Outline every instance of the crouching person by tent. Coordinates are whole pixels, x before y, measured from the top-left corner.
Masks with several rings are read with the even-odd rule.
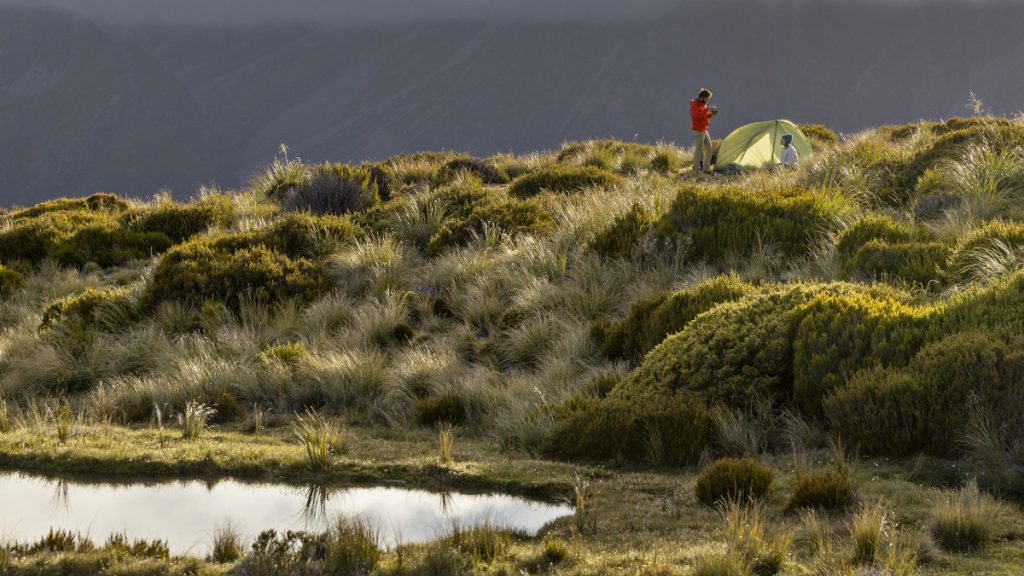
[[[712,141],[708,132],[710,119],[717,114],[717,108],[713,106],[709,108],[707,104],[712,96],[712,92],[703,87],[699,92],[697,98],[691,100],[690,108],[695,150],[694,151],[694,164],[693,168],[695,173],[711,173],[713,149]]]

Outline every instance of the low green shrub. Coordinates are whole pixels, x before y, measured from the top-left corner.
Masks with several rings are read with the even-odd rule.
[[[91,225],[108,225],[112,221],[109,215],[79,209],[75,211],[48,211],[30,218],[14,220],[11,227],[0,233],[0,261],[9,265],[20,262],[30,265],[34,265],[48,258],[54,258],[57,250],[75,231]]]
[[[293,258],[308,257],[317,257],[331,252],[339,247],[363,236],[363,231],[347,217],[328,215],[317,216],[303,213],[291,213],[278,218],[268,227],[260,231],[256,241],[271,249]]]
[[[656,215],[642,204],[637,202],[628,211],[618,217],[610,224],[598,232],[588,245],[590,249],[607,258],[618,257],[629,257],[646,234],[652,229],[657,220]]]
[[[25,277],[19,272],[0,264],[0,299],[4,300],[9,299],[21,289],[25,284]]]
[[[726,302],[732,302],[753,293],[755,289],[735,276],[717,276],[690,289],[662,293],[634,304],[625,318],[615,323],[595,324],[592,334],[605,358],[630,360],[637,363],[668,336],[680,331],[698,315]]]
[[[468,418],[468,413],[465,403],[459,395],[452,393],[437,396],[424,398],[417,400],[414,409],[416,423],[421,426],[430,427],[443,423],[454,425],[464,424]]]
[[[59,299],[50,305],[43,314],[41,328],[50,328],[65,322],[76,322],[83,326],[92,328],[97,327],[106,329],[123,328],[126,324],[139,319],[140,315],[136,303],[127,289],[91,289]]]
[[[872,241],[882,241],[892,244],[904,243],[911,240],[911,232],[908,227],[898,222],[888,215],[868,215],[846,228],[838,237],[836,243],[836,249],[840,256],[846,258],[851,258],[865,245]]]
[[[773,477],[771,468],[753,459],[743,459],[727,458],[716,461],[698,476],[695,486],[695,495],[698,500],[708,505],[713,505],[721,501],[740,502],[762,498],[768,493]]]
[[[123,224],[140,233],[153,233],[165,235],[175,245],[207,231],[212,226],[227,226],[231,217],[232,207],[229,199],[225,197],[213,197],[186,204],[167,202],[148,209],[124,214],[120,219]]]
[[[865,370],[854,375],[848,384],[832,392],[824,402],[824,411],[834,430],[843,438],[870,454],[903,456],[923,452],[942,456],[952,456],[959,452],[959,442],[974,411],[978,410],[1006,426],[1024,424],[1024,384],[1020,379],[1024,372],[1024,358],[1011,352],[1006,345],[983,334],[956,334],[922,348],[906,368]]]
[[[834,145],[838,143],[838,138],[834,131],[822,124],[810,124],[799,124],[800,131],[814,144],[819,145]]]
[[[649,165],[650,169],[663,174],[670,174],[677,171],[682,168],[685,162],[681,154],[671,149],[663,150],[656,153],[651,160]]]
[[[428,241],[426,251],[429,256],[437,256],[454,247],[466,245],[475,238],[487,233],[544,235],[554,230],[554,219],[538,201],[507,199],[496,193],[484,190],[478,180],[467,180],[456,186],[440,190],[435,198],[446,207],[446,216],[441,227]]]
[[[577,167],[557,165],[540,169],[516,179],[509,187],[509,195],[519,198],[530,198],[538,195],[543,191],[558,193],[571,193],[594,187],[609,188],[620,185],[622,181],[621,177],[605,170],[593,167]]]
[[[114,213],[123,211],[129,208],[128,202],[113,194],[105,193],[98,193],[82,198],[62,198],[40,203],[30,208],[13,211],[9,216],[14,220],[30,219],[56,212],[78,212],[82,211],[93,212]]]
[[[321,268],[309,260],[301,257],[293,258],[258,243],[243,235],[197,239],[175,247],[164,256],[156,268],[147,289],[146,298],[149,308],[165,301],[176,301],[200,307],[207,300],[222,301],[232,308],[237,308],[242,298],[251,298],[268,303],[276,303],[291,299],[311,301],[327,293],[330,286]]]
[[[826,467],[810,473],[799,475],[797,479],[791,496],[786,505],[787,511],[794,511],[808,508],[834,510],[847,508],[854,503],[855,498],[854,487],[849,474],[834,467]]]
[[[471,173],[480,179],[486,185],[498,185],[510,183],[509,175],[505,170],[488,160],[470,157],[461,157],[450,160],[441,167],[433,177],[434,186],[440,186],[450,184],[461,173]]]
[[[563,408],[552,431],[541,444],[540,453],[548,457],[574,461],[600,461],[651,462],[667,465],[682,465],[695,463],[709,441],[712,427],[710,413],[705,403],[692,395],[674,394],[659,397],[650,402],[634,402],[611,398],[600,400],[578,400]]]
[[[806,414],[817,415],[821,413],[821,401],[832,390],[844,384],[847,378],[859,369],[877,366],[902,366],[907,364],[925,342],[929,318],[935,312],[930,308],[913,308],[887,298],[878,298],[865,294],[830,295],[824,294],[805,305],[798,313],[793,338],[793,389],[795,402]]]
[[[172,241],[162,233],[137,232],[113,223],[98,225],[91,225],[78,230],[50,251],[52,257],[63,264],[81,266],[87,263],[95,263],[105,268],[124,265],[133,260],[142,260],[164,252],[172,246]]]
[[[833,213],[834,208],[823,202],[815,191],[797,188],[754,194],[745,189],[730,187],[704,187],[688,185],[682,188],[657,226],[659,236],[666,238],[683,238],[691,244],[694,258],[715,263],[730,255],[745,256],[763,246],[771,246],[784,256],[792,257],[804,255],[818,235],[836,227],[839,219]]]
[[[938,287],[945,283],[946,276],[945,269],[950,251],[945,244],[934,242],[917,242],[894,244],[876,240],[872,240],[861,247],[843,266],[843,272],[846,279],[867,282],[877,279],[891,279],[928,287]]]

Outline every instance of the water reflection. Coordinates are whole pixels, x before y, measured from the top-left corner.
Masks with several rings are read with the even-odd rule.
[[[53,527],[73,531],[101,543],[113,534],[126,533],[131,539],[165,540],[174,554],[206,554],[215,527],[232,523],[250,540],[265,529],[318,531],[325,529],[337,515],[363,518],[378,530],[385,545],[428,541],[448,533],[454,523],[464,528],[484,522],[533,534],[548,522],[572,513],[570,506],[545,504],[505,495],[475,495],[429,492],[385,487],[336,489],[316,484],[305,488],[285,485],[249,484],[229,481],[207,484],[200,481],[142,485],[81,484],[64,480],[48,480],[16,473],[0,475],[0,538],[28,542],[38,540]]]

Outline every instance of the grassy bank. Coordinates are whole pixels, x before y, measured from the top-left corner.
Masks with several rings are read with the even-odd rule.
[[[558,573],[679,572],[696,574],[855,573],[868,565],[890,573],[1004,573],[1017,558],[1017,503],[1024,495],[1024,256],[1024,127],[1018,119],[978,117],[883,127],[838,139],[816,126],[817,151],[797,169],[702,178],[685,171],[687,151],[671,145],[598,141],[571,143],[554,152],[477,158],[455,153],[418,153],[360,165],[308,164],[285,154],[240,190],[203,189],[185,203],[163,195],[144,201],[104,194],[6,210],[0,228],[0,466],[51,474],[115,475],[128,478],[217,477],[337,484],[400,483],[434,489],[499,490],[547,498],[572,495],[577,471],[598,490],[610,523],[589,538],[583,526],[555,525],[551,534],[587,551],[548,570]],[[439,561],[438,574],[464,570],[420,549],[408,569],[399,554],[387,554],[378,571],[400,573]],[[546,544],[512,540],[513,560],[483,562],[488,571],[543,571],[522,556]],[[988,530],[955,524],[996,507],[1006,520]],[[741,499],[725,516],[693,499],[699,474],[705,502]],[[453,459],[439,432],[455,427]]]

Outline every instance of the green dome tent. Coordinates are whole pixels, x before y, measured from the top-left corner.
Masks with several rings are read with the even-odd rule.
[[[779,153],[781,146],[780,141],[783,134],[790,132],[793,136],[792,144],[796,149],[802,162],[814,153],[806,137],[793,122],[786,120],[773,120],[745,125],[735,130],[722,142],[717,155],[716,170],[728,170],[750,168],[760,168],[780,162]]]

